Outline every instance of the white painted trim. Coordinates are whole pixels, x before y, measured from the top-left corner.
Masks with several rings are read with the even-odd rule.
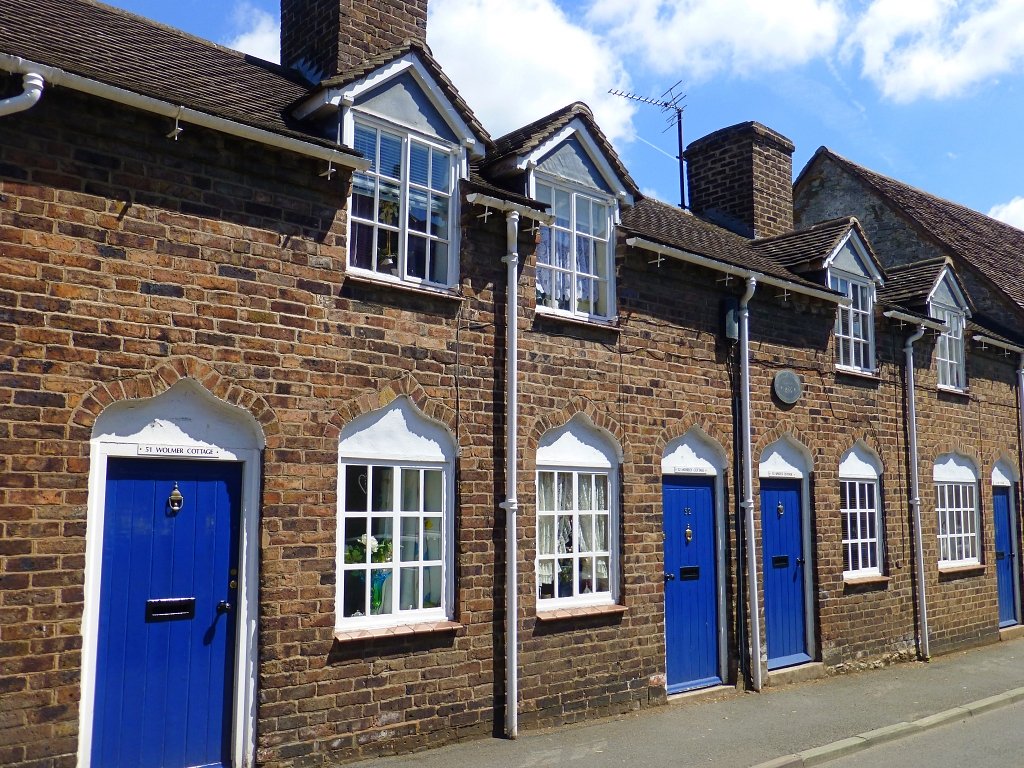
[[[204,390],[223,412],[235,418],[242,412],[252,421],[252,448],[212,444],[220,450],[220,460],[243,463],[242,494],[239,527],[239,602],[237,615],[232,726],[232,768],[246,768],[255,762],[256,694],[258,646],[259,519],[262,431],[249,413],[214,398]],[[207,446],[210,442],[182,437],[183,430],[174,413],[162,418],[155,418],[135,434],[113,436],[101,433],[91,440],[88,490],[86,552],[84,580],[82,671],[79,728],[78,768],[91,768],[91,752],[96,676],[105,502],[108,459],[112,457],[139,458],[138,445],[154,441],[178,445]],[[155,415],[162,407],[161,399],[183,386],[202,389],[195,381],[183,380],[161,395],[141,401],[126,401],[112,405],[97,420],[94,430],[102,428],[110,408],[140,408]]]
[[[607,160],[602,150],[593,138],[584,122],[578,116],[527,155],[520,156],[516,166],[520,170],[528,170],[534,166],[547,154],[560,144],[566,141],[573,135],[577,136],[591,160],[600,172],[603,179],[612,190],[612,194],[617,200],[621,195],[628,205],[632,205],[634,201],[632,194],[627,190],[620,177]],[[603,190],[599,190],[602,194],[607,194]]]
[[[829,269],[841,250],[842,250],[849,241],[862,262],[866,265],[868,272],[859,277],[865,278],[879,286],[884,285],[884,280],[874,261],[870,256],[861,238],[856,234],[856,230],[851,226],[847,233],[824,261],[822,267]],[[836,270],[843,274],[852,274],[842,270]]]
[[[929,306],[933,304],[963,314],[965,318],[970,318],[972,315],[969,308],[969,303],[966,297],[952,273],[948,263],[941,271],[927,297],[926,302]],[[951,291],[958,300],[959,305],[955,307],[951,307],[940,302],[933,302],[933,298],[938,288],[944,281],[948,283]]]
[[[882,473],[882,466],[879,457],[863,441],[859,440],[842,455],[839,465],[839,480],[878,480]]]
[[[994,486],[1011,487],[1019,480],[1013,464],[1003,459],[998,459],[993,468],[991,478],[991,484]]]
[[[979,478],[974,463],[968,458],[960,454],[948,453],[937,457],[933,466],[933,481],[938,482],[969,483],[977,483]]]
[[[484,155],[484,150],[473,131],[458,113],[419,59],[414,53],[410,52],[372,72],[365,77],[337,89],[332,89],[325,101],[337,105],[348,99],[354,101],[362,94],[381,86],[388,81],[407,72],[414,78],[435,109],[439,112],[463,145],[475,158]],[[351,126],[347,123],[351,120],[351,110],[345,119],[345,136],[352,136]],[[381,116],[395,124],[400,124],[387,116]],[[317,100],[316,105],[324,102]]]
[[[672,441],[667,445],[662,460],[662,475],[714,477],[714,507],[716,542],[716,583],[719,635],[718,640],[719,674],[724,684],[728,684],[726,600],[726,589],[725,574],[727,563],[726,557],[725,502],[724,478],[728,465],[726,454],[718,443],[698,427],[693,427],[682,437]],[[694,471],[687,471],[690,467],[672,463],[679,448],[690,447],[690,452],[704,460],[692,464]],[[691,447],[693,442],[705,449],[704,457]],[[665,646],[666,650],[665,667],[667,671],[668,640],[666,623]],[[664,504],[661,512],[664,520]]]

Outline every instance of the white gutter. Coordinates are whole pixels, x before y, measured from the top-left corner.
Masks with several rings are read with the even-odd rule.
[[[781,288],[787,291],[805,295],[847,306],[851,304],[851,299],[828,290],[813,287],[779,278],[772,277],[751,269],[739,267],[686,251],[657,243],[638,237],[626,238],[626,244],[631,247],[636,247],[685,262],[739,277],[744,279],[754,278],[757,283]]]
[[[518,737],[518,590],[517,503],[518,411],[518,245],[519,223],[521,215],[549,225],[553,220],[552,216],[532,208],[478,193],[469,193],[467,202],[504,212],[506,216],[507,253],[503,260],[507,267],[506,324],[506,499],[498,505],[505,511],[506,525],[506,617],[505,677],[506,685],[505,716],[505,733],[510,740]],[[489,209],[482,216],[489,216]]]
[[[1017,345],[994,338],[980,334],[975,334],[971,337],[974,342],[1006,350],[1006,351],[1020,354],[1024,354],[1024,348]]]
[[[247,125],[179,105],[135,93],[131,91],[68,72],[61,69],[40,64],[7,54],[0,54],[0,68],[10,72],[37,73],[52,85],[64,87],[147,112],[205,128],[279,149],[330,162],[343,167],[363,171],[369,167],[369,161],[345,152]]]
[[[918,455],[913,344],[925,334],[925,327],[922,323],[907,339],[904,346],[906,372],[909,448],[911,475],[911,497],[910,501],[914,526],[919,612],[919,653],[923,661],[930,659],[930,648],[925,580],[925,565],[924,560],[920,494],[918,470]]]
[[[741,420],[741,439],[743,486],[743,498],[741,502],[746,536],[747,583],[748,605],[751,639],[751,685],[756,692],[762,689],[761,643],[758,592],[758,577],[754,528],[753,477],[749,349],[749,302],[757,288],[757,279],[751,275],[746,281],[746,289],[740,301],[739,319]]]
[[[882,313],[884,317],[891,319],[896,320],[912,325],[940,332],[948,332],[950,329],[948,325],[939,321],[932,319],[928,319],[902,312],[898,310],[889,310]]]
[[[45,86],[44,78],[37,71],[26,71],[23,77],[23,93],[0,101],[0,117],[28,110],[39,101]]]

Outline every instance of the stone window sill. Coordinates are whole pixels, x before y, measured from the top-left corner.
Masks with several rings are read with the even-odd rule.
[[[358,284],[382,288],[389,288],[416,294],[460,302],[465,299],[458,287],[446,289],[406,282],[396,278],[389,278],[377,276],[365,272],[348,270],[345,274],[345,282],[352,282]]]
[[[937,389],[939,393],[954,396],[958,396],[962,398],[970,399],[970,387],[958,388],[941,385],[937,385]]]
[[[977,564],[972,564],[953,566],[939,566],[939,573],[940,580],[946,580],[971,577],[984,575],[987,567],[983,564],[979,563]]]
[[[870,370],[866,370],[836,365],[835,370],[835,374],[870,381],[879,382],[881,381],[878,369]]]
[[[464,627],[461,623],[450,621],[439,621],[437,622],[424,622],[386,627],[344,630],[335,630],[334,637],[335,641],[344,642],[356,641],[379,638],[402,637],[406,636],[450,632],[456,632]]]
[[[887,588],[891,580],[888,576],[877,574],[872,575],[858,576],[848,575],[843,578],[844,587],[848,591],[878,589],[883,589]]]
[[[619,322],[617,317],[605,320],[581,317],[550,310],[542,306],[536,306],[535,316],[537,320],[562,323],[618,333],[620,332]]]
[[[555,621],[586,617],[609,615],[622,615],[628,610],[626,606],[616,604],[614,605],[603,605],[563,608],[536,612],[536,619],[541,622]]]

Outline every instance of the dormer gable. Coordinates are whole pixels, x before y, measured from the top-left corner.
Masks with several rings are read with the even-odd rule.
[[[878,287],[884,285],[884,275],[880,264],[863,235],[859,227],[852,227],[828,256],[824,260],[823,267],[831,272],[838,272],[864,278],[872,282]]]
[[[967,317],[971,317],[972,309],[968,296],[951,263],[947,263],[939,272],[935,280],[934,284],[927,297],[928,308],[939,307],[956,310],[963,313]]]

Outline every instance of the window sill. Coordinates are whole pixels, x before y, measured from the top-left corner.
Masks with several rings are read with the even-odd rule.
[[[940,580],[945,580],[978,576],[984,575],[986,569],[986,565],[979,563],[971,564],[948,566],[939,565],[939,574]]]
[[[968,398],[970,397],[970,387],[960,388],[942,385],[937,385],[937,390],[941,393]]]
[[[536,616],[537,621],[544,622],[605,615],[620,615],[626,613],[628,609],[625,605],[613,604],[611,605],[601,605],[564,608],[542,611],[537,611]]]
[[[835,373],[851,377],[878,382],[880,381],[879,371],[876,369],[867,370],[837,365],[835,367]]]
[[[559,322],[587,327],[607,330],[616,333],[620,332],[619,322],[617,317],[609,319],[603,319],[578,316],[554,310],[538,305],[535,310],[535,317],[546,321]]]
[[[844,586],[848,591],[855,590],[866,590],[874,588],[882,589],[887,588],[892,578],[879,574],[859,576],[851,575],[844,575],[843,580]]]
[[[362,629],[340,630],[334,630],[334,639],[339,642],[346,642],[370,639],[450,632],[456,632],[464,627],[461,623],[446,620],[434,622],[425,622],[384,627]]]
[[[447,289],[407,282],[397,278],[391,278],[363,271],[354,271],[350,268],[345,274],[345,282],[350,282],[377,287],[392,288],[402,291],[461,302],[464,298],[459,287],[454,287]]]

